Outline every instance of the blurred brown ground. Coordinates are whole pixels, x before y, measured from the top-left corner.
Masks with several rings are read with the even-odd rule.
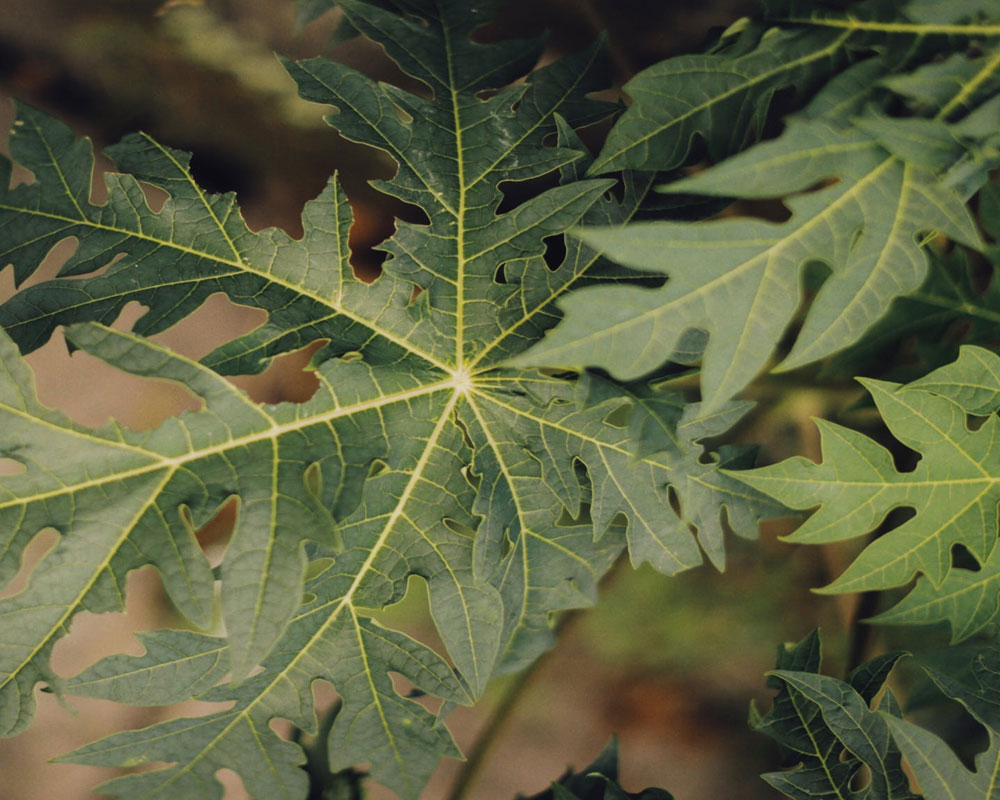
[[[772,525],[760,546],[732,542],[729,570],[722,577],[708,567],[670,580],[647,571],[621,570],[597,610],[583,617],[534,676],[470,796],[490,800],[541,790],[570,763],[583,767],[616,731],[620,734],[625,786],[664,785],[680,800],[775,797],[757,774],[777,767],[771,745],[748,731],[745,721],[749,697],[768,702],[763,679],[779,642],[803,636],[816,623],[823,625],[835,660],[843,634],[844,601],[817,598],[806,590],[826,581],[825,555],[778,545]],[[130,130],[143,129],[165,143],[193,150],[197,178],[212,191],[236,190],[250,226],[278,225],[299,233],[299,210],[338,169],[359,218],[352,232],[355,268],[363,275],[378,272],[378,257],[371,247],[392,232],[392,216],[409,212],[367,187],[367,179],[391,175],[394,166],[380,153],[345,142],[319,120],[324,109],[299,102],[271,52],[301,57],[327,53],[334,15],[293,34],[291,0],[234,0],[182,7],[158,15],[163,0],[0,0],[0,95],[14,96],[52,112],[103,147]],[[552,28],[548,57],[583,46],[600,27],[609,27],[620,80],[664,56],[694,49],[713,26],[726,25],[751,9],[750,0],[704,0],[660,3],[641,0],[519,0],[509,3],[491,36],[524,35]],[[45,763],[48,759],[111,731],[142,726],[196,709],[138,709],[73,698],[74,717],[50,695],[39,693],[39,718],[26,735],[0,743],[0,800],[81,800],[98,796],[90,788],[116,771]],[[148,428],[191,404],[191,398],[175,387],[122,375],[80,352],[69,358],[59,337],[30,357],[42,399],[81,422],[97,426],[110,416],[134,428]],[[53,655],[56,672],[69,676],[108,652],[140,652],[130,632],[171,624],[172,614],[153,571],[130,576],[128,615],[80,615]],[[744,428],[745,437],[768,442],[769,458],[816,450],[808,415],[826,413],[829,400],[805,391]],[[258,323],[258,316],[217,296],[193,317],[156,338],[195,357]],[[308,354],[295,354],[278,360],[264,375],[237,379],[258,401],[299,400],[310,395],[312,378],[301,370]],[[477,709],[455,711],[449,722],[462,749],[468,750],[511,679],[501,679]],[[362,40],[335,47],[331,55],[382,79],[401,80],[379,49]],[[434,639],[420,596],[404,602],[395,617],[415,634]],[[424,797],[443,798],[460,765],[451,761],[440,766]],[[17,590],[52,539],[44,534],[32,545],[29,564],[9,592]],[[245,797],[237,777],[223,774],[228,800]],[[0,273],[0,300],[14,290],[9,270]],[[216,559],[223,544],[209,530],[202,538]],[[7,131],[12,108],[0,104],[0,130]],[[128,325],[142,310],[129,307],[118,324]],[[61,259],[55,252],[42,274],[51,275]]]

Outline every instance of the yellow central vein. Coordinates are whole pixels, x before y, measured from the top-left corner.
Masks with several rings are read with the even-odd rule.
[[[147,465],[33,495],[0,502],[0,510],[51,498],[133,478],[167,468],[175,469],[197,460],[263,441],[276,440],[285,434],[343,417],[364,412],[438,392],[453,387],[450,379],[437,382],[409,390],[346,406],[341,406],[326,412],[280,424],[274,424],[268,429],[232,439],[216,445],[192,450],[177,456],[164,456],[128,445],[121,446],[136,451],[154,460]],[[96,443],[118,447],[117,443],[86,437]],[[83,433],[69,429],[53,427],[60,431],[85,437]],[[44,422],[33,417],[34,422]]]
[[[980,86],[995,72],[1000,68],[1000,47],[993,56],[968,83],[964,84],[958,93],[935,115],[935,119],[941,120],[947,118],[951,112],[964,103],[967,98],[971,97]],[[997,26],[999,35],[1000,33],[1000,26]]]
[[[996,751],[993,764],[989,774],[989,781],[983,796],[987,798],[992,798],[996,796],[995,792],[1000,776],[1000,747]]]
[[[359,649],[364,665],[365,675],[371,692],[372,702],[376,709],[387,736],[396,761],[401,766],[401,773],[407,785],[407,789],[412,789],[409,773],[404,769],[405,761],[398,747],[385,714],[382,704],[379,699],[379,693],[374,681],[365,646],[359,621],[352,607],[349,612],[353,621]]]
[[[446,35],[444,42],[455,134],[456,163],[457,167],[458,207],[455,215],[456,223],[456,334],[455,364],[457,371],[462,371],[464,363],[464,335],[465,271],[466,265],[465,246],[465,232],[468,192],[465,183],[465,164],[461,118],[451,42],[451,37]]]
[[[407,340],[379,327],[370,319],[348,309],[338,302],[305,287],[283,279],[269,272],[254,267],[241,259],[234,259],[207,252],[171,241],[160,239],[145,233],[102,223],[83,218],[78,219],[36,209],[26,209],[0,204],[0,210],[16,212],[22,215],[31,215],[65,222],[75,226],[84,226],[146,241],[216,263],[236,268],[315,301],[360,324],[442,370],[452,372],[451,367]]]
[[[776,20],[779,22],[845,29],[849,31],[875,31],[887,33],[922,35],[932,35],[936,34],[1000,36],[1000,24],[954,24],[910,23],[867,21],[849,18],[840,19],[834,18],[790,18],[785,20]]]
[[[836,793],[839,800],[846,800],[843,794],[838,787],[827,764],[827,760],[823,755],[812,729],[806,722],[806,718],[796,701],[796,695],[793,693],[789,693],[789,698],[798,716],[802,723],[802,727],[806,733],[813,747],[814,754],[819,759],[830,786]]]
[[[50,162],[57,174],[66,194],[82,218],[83,216],[83,211],[77,199],[73,194],[67,182],[65,174],[55,158],[55,154],[41,128],[36,121],[32,118],[32,125],[35,129],[39,139],[43,143]],[[17,132],[15,128],[12,132]]]
[[[497,459],[498,465],[510,489],[511,495],[514,502],[520,527],[520,533],[522,537],[531,533],[524,521],[524,514],[514,481],[509,472],[498,442],[494,438],[475,400],[473,393],[469,392],[467,396],[467,401]],[[527,609],[530,585],[529,574],[529,563],[527,557],[527,548],[522,545],[525,578],[522,584],[522,608]],[[514,631],[524,626],[524,614],[522,614]],[[513,631],[507,641],[513,641]]]
[[[319,641],[345,608],[353,610],[352,599],[387,541],[396,523],[402,517],[405,507],[419,482],[442,433],[452,413],[460,393],[454,391],[429,437],[422,453],[395,507],[365,560],[359,568],[354,580],[342,597],[331,603],[334,607],[326,619],[300,648],[298,652],[270,683],[259,692],[252,702],[234,716],[233,720],[205,745],[197,756],[186,763],[157,788],[156,793],[160,793],[194,767],[238,722],[249,718],[251,711],[266,698],[273,687],[288,676],[300,661],[308,655],[312,646]],[[330,606],[314,608],[313,613],[317,613]]]

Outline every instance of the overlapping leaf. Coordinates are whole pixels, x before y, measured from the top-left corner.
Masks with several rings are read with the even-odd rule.
[[[621,379],[634,378],[657,367],[673,352],[685,331],[696,327],[710,335],[703,358],[702,389],[707,409],[713,409],[744,387],[766,365],[801,301],[800,274],[807,262],[821,259],[834,270],[815,301],[784,367],[790,368],[821,358],[856,340],[885,310],[893,297],[918,288],[927,274],[926,258],[915,239],[918,234],[935,229],[966,243],[978,244],[978,234],[961,198],[940,184],[934,174],[891,157],[871,136],[856,130],[842,130],[824,119],[796,123],[778,140],[757,146],[696,177],[673,184],[674,190],[759,198],[801,192],[835,175],[839,180],[825,188],[786,200],[793,216],[785,223],[730,219],[694,224],[663,222],[639,223],[620,230],[582,230],[580,238],[624,264],[643,270],[668,272],[671,278],[663,288],[602,287],[576,292],[562,304],[568,318],[519,363],[602,366]]]
[[[966,252],[956,249],[949,254],[931,253],[929,278],[917,291],[895,300],[888,313],[855,344],[834,357],[824,371],[836,374],[874,374],[901,382],[919,377],[929,370],[953,361],[960,344],[975,344],[987,347],[1000,338],[1000,281],[995,270],[984,288],[976,283],[977,275]],[[906,357],[912,350],[917,357],[918,363]]]
[[[922,665],[939,690],[960,703],[987,729],[989,748],[975,756],[975,769],[971,772],[938,736],[904,719],[892,690],[883,684],[902,653],[882,655],[852,671],[845,681],[817,674],[820,665],[819,637],[815,632],[801,642],[779,651],[778,669],[770,674],[769,685],[780,690],[772,708],[766,716],[752,715],[755,729],[777,740],[789,753],[788,770],[764,774],[764,779],[787,796],[799,800],[821,797],[891,800],[986,800],[995,796],[998,773],[998,723],[1000,719],[1000,649],[995,638],[973,650],[971,681]],[[902,766],[901,757],[907,760],[921,792],[918,796],[910,790],[910,781]],[[868,767],[868,778],[858,789],[856,777],[862,765]]]
[[[864,800],[908,800],[915,797],[909,790],[907,777],[902,768],[900,752],[891,739],[887,719],[900,716],[899,705],[890,689],[886,689],[873,711],[872,704],[901,653],[886,654],[859,666],[843,681],[819,674],[821,661],[819,633],[815,631],[798,643],[779,648],[777,669],[769,674],[768,685],[779,691],[770,710],[762,716],[754,710],[750,718],[754,729],[774,739],[787,751],[790,770],[768,773],[762,776],[772,786],[794,800],[808,800],[815,797]],[[871,777],[863,789],[855,790],[851,786],[862,767],[867,767]]]
[[[925,576],[897,612],[896,621],[923,622],[950,620],[956,633],[967,634],[981,626],[984,604],[996,604],[997,586],[988,584],[994,570],[988,568],[970,583],[952,564],[952,549],[960,544],[983,566],[993,563],[997,546],[997,505],[1000,500],[1000,428],[994,411],[1000,407],[1000,357],[979,347],[965,346],[958,361],[905,386],[874,380],[863,380],[892,436],[923,456],[912,472],[898,472],[889,451],[864,435],[832,423],[819,420],[824,459],[820,465],[798,457],[773,466],[738,473],[739,479],[797,509],[819,508],[788,540],[814,544],[860,537],[876,529],[894,507],[913,509],[914,516],[869,544],[848,569],[823,591],[833,592],[873,590],[905,585],[919,572]],[[966,414],[990,415],[983,425],[970,429]]]
[[[972,772],[967,768],[949,746],[936,735],[908,721],[891,717],[886,718],[895,741],[912,768],[926,800],[989,800],[996,797],[1000,773],[1000,646],[994,637],[973,659],[971,673],[972,683],[957,679],[952,675],[924,666],[925,671],[942,692],[960,703],[987,730],[989,747],[976,755]]]
[[[591,174],[601,174],[618,169],[670,170],[684,163],[698,136],[705,141],[709,156],[715,161],[733,153],[760,136],[774,92],[792,85],[806,92],[812,83],[828,75],[843,58],[851,32],[809,29],[785,31],[772,30],[765,36],[752,29],[717,52],[671,58],[643,70],[624,86],[633,104],[615,125],[591,169]],[[756,40],[748,53],[746,39],[753,35]]]
[[[670,276],[663,288],[649,290],[631,285],[581,289],[560,303],[567,318],[535,348],[514,363],[602,367],[621,379],[632,379],[653,370],[670,358],[687,332],[697,330],[708,334],[702,361],[702,389],[706,412],[716,409],[767,366],[802,301],[801,278],[807,263],[822,262],[832,272],[810,306],[793,347],[779,368],[788,370],[821,359],[851,344],[884,315],[893,299],[916,290],[927,276],[927,258],[920,245],[921,236],[935,232],[976,248],[984,247],[964,202],[985,180],[991,161],[995,97],[988,90],[1000,68],[995,49],[967,62],[972,65],[945,103],[927,108],[934,118],[893,119],[866,108],[886,94],[877,82],[898,58],[877,56],[854,65],[829,82],[776,140],[760,144],[699,174],[662,187],[662,191],[751,199],[783,198],[792,216],[782,223],[733,217],[703,222],[643,222],[620,229],[579,229],[581,239],[627,267]],[[1000,35],[987,25],[982,35]]]
[[[332,120],[345,136],[389,151],[401,168],[382,189],[424,209],[428,225],[398,224],[383,275],[371,285],[355,279],[348,262],[349,207],[335,180],[304,210],[302,239],[245,227],[232,196],[208,196],[192,181],[187,156],[135,135],[108,151],[125,174],[109,174],[107,203],[90,202],[90,146],[39,112],[21,106],[11,152],[35,180],[8,189],[9,163],[0,177],[0,251],[23,281],[58,241],[74,236],[79,246],[58,279],[28,288],[0,307],[0,323],[24,352],[44,342],[56,326],[69,324],[69,341],[136,375],[179,381],[204,400],[204,408],[147,434],[82,430],[38,405],[12,342],[4,337],[3,456],[24,466],[22,474],[1,477],[5,577],[11,578],[26,543],[41,527],[55,527],[62,538],[23,592],[0,602],[7,619],[1,670],[8,732],[28,724],[32,688],[39,679],[60,686],[47,665],[48,653],[77,611],[119,608],[124,574],[147,563],[157,567],[184,614],[203,624],[210,614],[213,579],[192,535],[230,496],[239,499],[238,521],[220,571],[227,640],[181,632],[151,635],[139,659],[113,657],[71,682],[71,691],[132,702],[167,702],[193,696],[232,704],[214,714],[117,735],[72,754],[73,761],[114,766],[167,761],[176,766],[122,778],[108,788],[119,797],[218,797],[217,769],[235,769],[254,798],[302,796],[301,752],[269,729],[276,716],[313,729],[311,681],[330,680],[344,700],[328,742],[334,769],[367,760],[375,777],[405,797],[415,797],[438,757],[456,752],[449,736],[422,707],[397,695],[387,673],[396,672],[451,704],[473,701],[495,669],[523,666],[550,644],[550,613],[592,602],[598,579],[628,542],[633,558],[672,573],[701,562],[698,543],[721,566],[723,517],[744,536],[778,506],[718,471],[718,463],[741,463],[738,450],[707,459],[697,441],[720,432],[746,409],[735,404],[704,420],[665,391],[498,366],[531,345],[558,318],[553,301],[571,288],[609,275],[592,249],[576,241],[553,270],[543,257],[545,239],[576,223],[621,224],[636,210],[648,183],[626,175],[621,200],[605,195],[611,181],[579,180],[589,164],[571,128],[605,116],[612,107],[583,96],[599,86],[600,45],[513,83],[538,58],[538,42],[475,43],[468,37],[495,7],[411,0],[398,13],[356,0],[341,4],[353,28],[380,41],[397,62],[431,89],[427,98],[373,82],[354,70],[322,59],[287,65],[305,97],[338,107]],[[218,291],[269,313],[266,324],[195,363],[143,338],[173,324]],[[317,339],[327,339],[317,394],[306,404],[258,407],[216,374],[257,371],[273,356]],[[401,598],[410,575],[423,576],[448,660],[403,635],[377,627],[367,614]],[[559,168],[563,182],[506,213],[498,213],[501,181],[532,178]],[[149,308],[131,334],[104,328],[130,300]],[[303,588],[306,541],[318,542],[328,568]],[[139,181],[165,189],[170,197],[157,213],[148,207]],[[657,430],[655,447],[633,444],[635,428]],[[228,669],[234,682],[208,689]],[[670,485],[678,494],[680,513],[667,500]]]

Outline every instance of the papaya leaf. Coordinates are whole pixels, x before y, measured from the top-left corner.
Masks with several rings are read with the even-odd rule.
[[[752,714],[751,723],[755,730],[774,739],[788,751],[788,770],[769,773],[762,776],[770,785],[794,800],[809,800],[816,797],[861,800],[900,800],[917,797],[909,791],[907,778],[902,768],[900,752],[890,737],[887,720],[899,713],[898,704],[889,688],[872,708],[890,672],[903,653],[886,654],[859,666],[843,681],[819,674],[821,661],[819,633],[815,631],[798,643],[779,648],[777,669],[769,673],[768,686],[779,690],[767,715]],[[862,790],[854,790],[852,784],[862,767],[867,767],[871,778]]]
[[[450,705],[474,702],[494,672],[526,665],[552,643],[552,613],[593,603],[598,581],[627,545],[633,561],[675,573],[709,559],[721,567],[724,519],[742,536],[754,536],[758,520],[782,508],[718,469],[746,462],[742,449],[708,454],[699,442],[734,422],[747,406],[736,403],[703,420],[672,392],[580,375],[511,368],[504,362],[533,345],[559,318],[554,302],[571,289],[622,275],[582,241],[570,241],[559,264],[545,260],[546,241],[574,224],[621,225],[637,211],[652,178],[626,174],[616,195],[611,180],[583,179],[591,161],[573,129],[605,117],[618,107],[585,96],[601,87],[602,43],[523,76],[539,59],[540,41],[474,42],[470,35],[495,12],[496,3],[349,1],[340,4],[351,29],[377,40],[428,92],[412,94],[323,58],[285,65],[305,98],[337,107],[331,120],[345,136],[389,152],[400,169],[379,188],[425,211],[427,224],[398,223],[382,275],[371,284],[356,278],[349,263],[350,208],[336,178],[303,210],[303,238],[246,227],[233,195],[209,195],[192,179],[188,156],[136,133],[106,151],[122,172],[107,174],[108,200],[98,205],[89,196],[94,162],[89,143],[34,108],[19,106],[10,153],[34,180],[11,187],[9,161],[0,161],[0,252],[23,283],[58,242],[72,236],[78,247],[57,278],[24,288],[0,307],[2,455],[23,469],[0,477],[1,578],[10,581],[32,536],[50,526],[61,536],[22,592],[0,600],[5,632],[0,659],[0,720],[9,734],[30,723],[36,682],[63,689],[47,660],[77,612],[119,610],[127,572],[152,564],[181,612],[201,627],[212,618],[215,577],[219,579],[226,638],[177,631],[148,634],[140,657],[112,656],[67,682],[69,692],[129,702],[167,703],[193,697],[228,704],[220,711],[108,737],[66,757],[94,765],[172,765],[114,780],[105,790],[119,797],[218,798],[223,790],[213,776],[222,767],[238,772],[252,798],[300,797],[305,793],[302,751],[269,728],[276,717],[313,732],[312,681],[330,681],[343,701],[327,741],[332,770],[369,761],[372,775],[404,798],[416,798],[439,757],[459,754],[449,734],[423,706],[397,693],[389,674],[395,672]],[[62,325],[69,343],[133,375],[177,382],[202,400],[202,408],[146,432],[83,429],[37,403],[21,354],[42,345]],[[265,324],[195,362],[148,338],[183,319],[215,292],[268,313]],[[256,405],[221,375],[260,371],[273,357],[321,339],[327,343],[314,362],[320,389],[303,404]],[[372,614],[401,599],[411,576],[423,577],[445,655],[371,621]],[[238,508],[234,531],[217,574],[209,568],[193,533],[234,497]],[[559,183],[502,213],[500,184],[557,172]],[[132,300],[148,308],[130,333],[107,327]],[[158,212],[149,207],[141,183],[164,189],[169,198]],[[635,447],[632,434],[659,426],[656,446]]]
[[[883,589],[906,584],[919,572],[922,576],[911,594],[881,619],[902,623],[951,622],[956,639],[980,629],[991,618],[997,599],[996,572],[998,487],[1000,466],[997,461],[998,420],[994,412],[1000,407],[1000,356],[972,345],[963,347],[958,360],[906,385],[862,379],[891,434],[923,457],[911,472],[898,471],[888,450],[862,434],[829,422],[819,421],[824,460],[820,465],[799,457],[771,466],[733,474],[737,478],[796,509],[819,508],[787,541],[816,544],[854,538],[872,532],[893,508],[910,508],[916,515],[871,542],[841,576],[820,592],[841,592]],[[961,544],[983,569],[973,575],[952,565],[952,549]],[[969,428],[968,415],[990,415],[979,428]]]
[[[975,756],[974,771],[968,770],[946,743],[936,735],[910,722],[889,715],[885,718],[895,741],[912,768],[926,800],[943,800],[954,798],[965,800],[986,800],[996,796],[996,788],[1000,773],[1000,646],[994,636],[977,654],[972,663],[972,682],[958,680],[953,675],[924,666],[926,672],[941,691],[961,704],[987,731],[989,747]]]
[[[917,290],[929,274],[923,243],[937,233],[980,251],[986,247],[965,204],[968,197],[985,183],[995,157],[994,93],[982,90],[1000,73],[999,27],[970,27],[990,39],[988,51],[968,61],[974,66],[930,118],[893,118],[880,110],[886,95],[877,78],[899,67],[898,55],[874,55],[839,74],[798,114],[789,116],[782,135],[729,158],[697,174],[657,188],[664,192],[759,200],[781,198],[791,215],[785,222],[731,217],[697,222],[671,221],[638,222],[621,228],[577,228],[574,234],[628,268],[670,276],[663,287],[609,286],[583,288],[559,302],[566,318],[535,348],[512,359],[514,364],[603,368],[620,380],[631,380],[655,370],[676,354],[684,337],[694,329],[708,336],[702,359],[702,395],[705,413],[713,412],[768,367],[803,301],[802,273],[810,262],[823,263],[831,272],[808,309],[791,349],[777,369],[791,370],[829,356],[854,343],[886,313],[893,300]],[[888,23],[833,26],[833,17],[814,20],[816,26],[845,31],[896,30]],[[903,25],[899,34],[920,39],[936,29]]]
[[[460,679],[442,658],[418,642],[357,615],[351,604],[353,582],[349,562],[342,572],[331,570],[306,585],[314,600],[300,609],[258,674],[240,684],[199,691],[202,681],[174,680],[165,684],[161,702],[177,702],[194,695],[208,702],[226,703],[228,707],[196,718],[173,719],[141,730],[117,733],[61,757],[61,761],[84,764],[132,766],[157,762],[178,762],[175,766],[117,779],[103,785],[100,790],[121,798],[170,797],[222,797],[222,791],[214,776],[221,767],[237,770],[252,797],[305,797],[306,775],[299,767],[305,758],[298,746],[281,739],[269,727],[270,720],[280,715],[310,733],[316,730],[311,683],[317,678],[329,680],[343,693],[344,704],[328,737],[331,767],[335,770],[370,761],[372,776],[404,797],[415,797],[442,755],[459,756],[449,733],[425,707],[398,695],[387,672],[398,672],[419,687],[451,702],[467,704],[471,700]],[[129,696],[147,680],[157,680],[154,670],[187,670],[189,651],[225,653],[225,641],[188,632],[173,632],[173,658],[152,650],[137,658],[109,657],[69,683],[68,690],[113,700]],[[366,554],[356,548],[347,555],[356,565]]]

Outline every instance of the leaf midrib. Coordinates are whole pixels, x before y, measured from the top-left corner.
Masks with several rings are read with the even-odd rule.
[[[931,35],[937,34],[946,35],[967,35],[1000,36],[1000,24],[955,24],[933,23],[898,23],[871,21],[866,21],[848,17],[849,18],[789,18],[775,20],[775,22],[844,29],[850,31],[869,31],[896,34]]]
[[[31,417],[32,422],[42,422],[60,433],[70,433],[98,444],[127,449],[156,460],[146,466],[116,473],[104,477],[26,497],[0,502],[0,510],[112,483],[151,473],[161,469],[180,468],[200,459],[263,441],[277,441],[281,436],[346,416],[357,414],[428,395],[451,388],[453,382],[449,379],[445,379],[402,392],[381,396],[375,399],[345,406],[340,406],[326,412],[280,424],[273,421],[268,429],[239,437],[208,447],[191,450],[179,456],[163,456],[136,446],[88,436],[83,432],[70,428],[62,428],[50,422]],[[7,406],[0,406],[4,410],[11,410],[25,417],[30,416]]]
[[[454,391],[429,437],[422,453],[393,511],[350,586],[342,597],[311,609],[308,614],[319,613],[331,606],[335,606],[326,619],[300,648],[298,652],[250,702],[193,758],[180,767],[150,795],[159,794],[199,763],[234,726],[245,719],[250,728],[255,729],[250,716],[251,711],[266,698],[273,687],[288,676],[299,662],[322,637],[344,609],[349,608],[353,614],[352,598],[362,582],[367,576],[396,523],[400,519],[413,491],[420,478],[455,407],[459,393]],[[370,681],[370,671],[365,671]],[[387,735],[391,736],[386,725]],[[378,695],[375,691],[376,703]]]
[[[853,34],[849,31],[825,47],[799,59],[783,63],[771,70],[749,79],[735,87],[700,104],[691,107],[686,111],[671,118],[668,124],[658,126],[653,132],[629,139],[627,144],[614,153],[598,158],[587,172],[591,174],[599,174],[606,164],[618,158],[624,153],[660,134],[669,127],[681,124],[697,114],[717,103],[722,102],[730,97],[769,79],[782,71],[791,70],[815,60],[819,60],[836,51]]]
[[[297,295],[311,299],[369,329],[436,367],[448,372],[454,371],[451,367],[409,341],[377,326],[373,320],[349,310],[339,303],[316,292],[282,279],[273,274],[253,267],[241,259],[237,260],[199,250],[195,248],[139,232],[86,219],[78,219],[36,209],[25,209],[0,203],[0,210],[57,220],[75,226],[83,226],[149,242],[209,261],[236,268],[240,272],[252,274],[268,282],[285,288]],[[228,277],[234,273],[217,276],[205,276],[202,280]]]

